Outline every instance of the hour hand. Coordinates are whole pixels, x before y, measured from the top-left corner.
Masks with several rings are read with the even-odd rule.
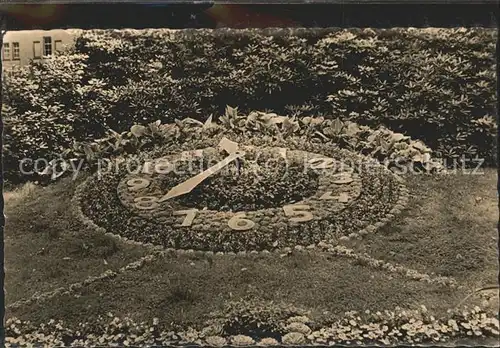
[[[239,150],[239,144],[236,142],[234,142],[225,137],[223,137],[220,142],[219,141],[218,147],[224,150],[229,154],[233,153]]]
[[[239,144],[225,137],[223,137],[217,146],[221,149],[225,151],[229,154],[231,154],[239,150]],[[241,164],[239,160],[240,159],[236,159],[236,166],[238,171],[238,175],[242,174],[241,173]]]
[[[193,177],[187,180],[182,183],[175,186],[166,193],[163,197],[158,200],[160,203],[167,200],[190,192],[203,181],[210,176],[214,174],[222,169],[230,163],[236,159],[242,157],[245,153],[242,151],[237,151],[232,153],[227,157],[213,166]]]

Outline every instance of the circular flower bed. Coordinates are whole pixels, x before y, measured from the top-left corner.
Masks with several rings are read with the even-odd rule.
[[[156,165],[161,161],[169,161],[184,156],[189,151],[202,149],[203,155],[198,159],[188,156],[190,165],[195,165],[198,169],[194,171],[169,171],[168,174],[144,171],[132,174],[117,162],[117,169],[112,172],[95,174],[80,187],[77,199],[85,216],[107,231],[136,241],[179,249],[189,249],[218,252],[258,251],[289,247],[306,246],[323,242],[335,244],[341,239],[371,232],[382,225],[401,208],[401,197],[406,194],[396,175],[375,161],[340,148],[331,142],[312,141],[306,137],[291,137],[279,139],[249,137],[219,128],[217,132],[181,143],[168,145],[140,154],[136,162]],[[216,173],[187,194],[159,203],[158,197],[226,156],[216,148],[223,136],[236,141],[245,152],[244,158],[228,165],[222,173]],[[280,159],[279,149],[286,149],[286,160]]]
[[[318,172],[306,167],[301,159],[301,152],[295,151],[288,151],[286,159],[278,153],[278,148],[265,148],[249,146],[244,146],[245,157],[229,165],[218,175],[210,176],[200,185],[187,195],[180,196],[177,201],[183,206],[202,209],[206,208],[216,211],[245,211],[280,207],[292,201],[298,201],[313,194],[319,188]],[[211,147],[203,149],[203,156],[184,156],[178,153],[168,156],[163,156],[161,160],[169,160],[175,164],[175,169],[167,175],[156,175],[153,180],[158,181],[158,188],[160,192],[166,192],[174,186],[187,180],[197,173],[206,170],[211,166],[223,160],[225,156],[222,152]],[[123,194],[130,193],[125,180],[120,183]],[[180,161],[184,157],[184,161]]]

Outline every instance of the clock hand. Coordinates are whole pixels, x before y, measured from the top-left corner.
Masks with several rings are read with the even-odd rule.
[[[172,188],[162,197],[158,201],[160,203],[174,197],[176,197],[190,192],[203,181],[210,176],[221,170],[223,168],[236,159],[244,156],[245,152],[239,151],[241,152],[234,152],[224,159],[213,166],[180,184],[177,185]]]
[[[218,147],[221,148],[230,154],[234,152],[238,151],[239,145],[237,142],[234,142],[225,137],[223,137],[220,142],[219,141]]]
[[[223,137],[220,141],[218,145],[218,147],[225,151],[229,154],[233,153],[239,150],[239,144],[225,137]],[[241,173],[241,164],[240,159],[236,159],[236,166],[238,171],[238,175],[242,174]]]

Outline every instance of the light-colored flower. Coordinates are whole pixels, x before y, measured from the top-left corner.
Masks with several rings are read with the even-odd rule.
[[[279,343],[276,339],[272,338],[263,338],[256,344],[259,346],[275,346],[279,344]]]
[[[227,344],[227,342],[225,338],[218,336],[210,336],[205,339],[205,340],[208,345],[213,346],[223,346]]]
[[[253,339],[251,337],[244,335],[235,335],[237,336],[233,336],[231,339],[232,344],[239,346],[253,345],[255,343]]]
[[[305,337],[302,333],[296,332],[290,332],[292,333],[288,333],[282,337],[282,342],[285,344],[294,345],[303,344],[305,341]]]
[[[296,316],[288,318],[287,322],[290,323],[304,323],[304,324],[310,321],[310,319],[306,316]]]
[[[286,330],[289,332],[297,332],[307,335],[311,332],[311,329],[306,325],[300,322],[293,322],[286,326]]]

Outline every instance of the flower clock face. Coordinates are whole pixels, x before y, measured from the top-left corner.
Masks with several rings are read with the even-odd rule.
[[[117,192],[121,203],[133,213],[142,218],[175,228],[189,230],[202,233],[208,229],[217,229],[229,233],[248,233],[272,225],[278,230],[321,221],[327,219],[345,208],[361,194],[361,182],[359,176],[348,166],[330,157],[305,151],[274,147],[239,146],[224,137],[217,148],[211,147],[173,154],[144,162],[138,173],[125,176],[118,184]]]
[[[330,143],[311,143],[299,138],[283,140],[265,140],[254,138],[223,136],[218,135],[188,144],[174,144],[143,154],[142,159],[134,170],[119,170],[89,177],[79,188],[78,200],[83,216],[109,232],[139,242],[170,248],[228,252],[273,250],[288,247],[306,246],[324,241],[335,244],[343,237],[357,235],[387,217],[399,198],[399,183],[391,172],[378,164],[362,172],[357,165],[360,156],[339,148]]]

